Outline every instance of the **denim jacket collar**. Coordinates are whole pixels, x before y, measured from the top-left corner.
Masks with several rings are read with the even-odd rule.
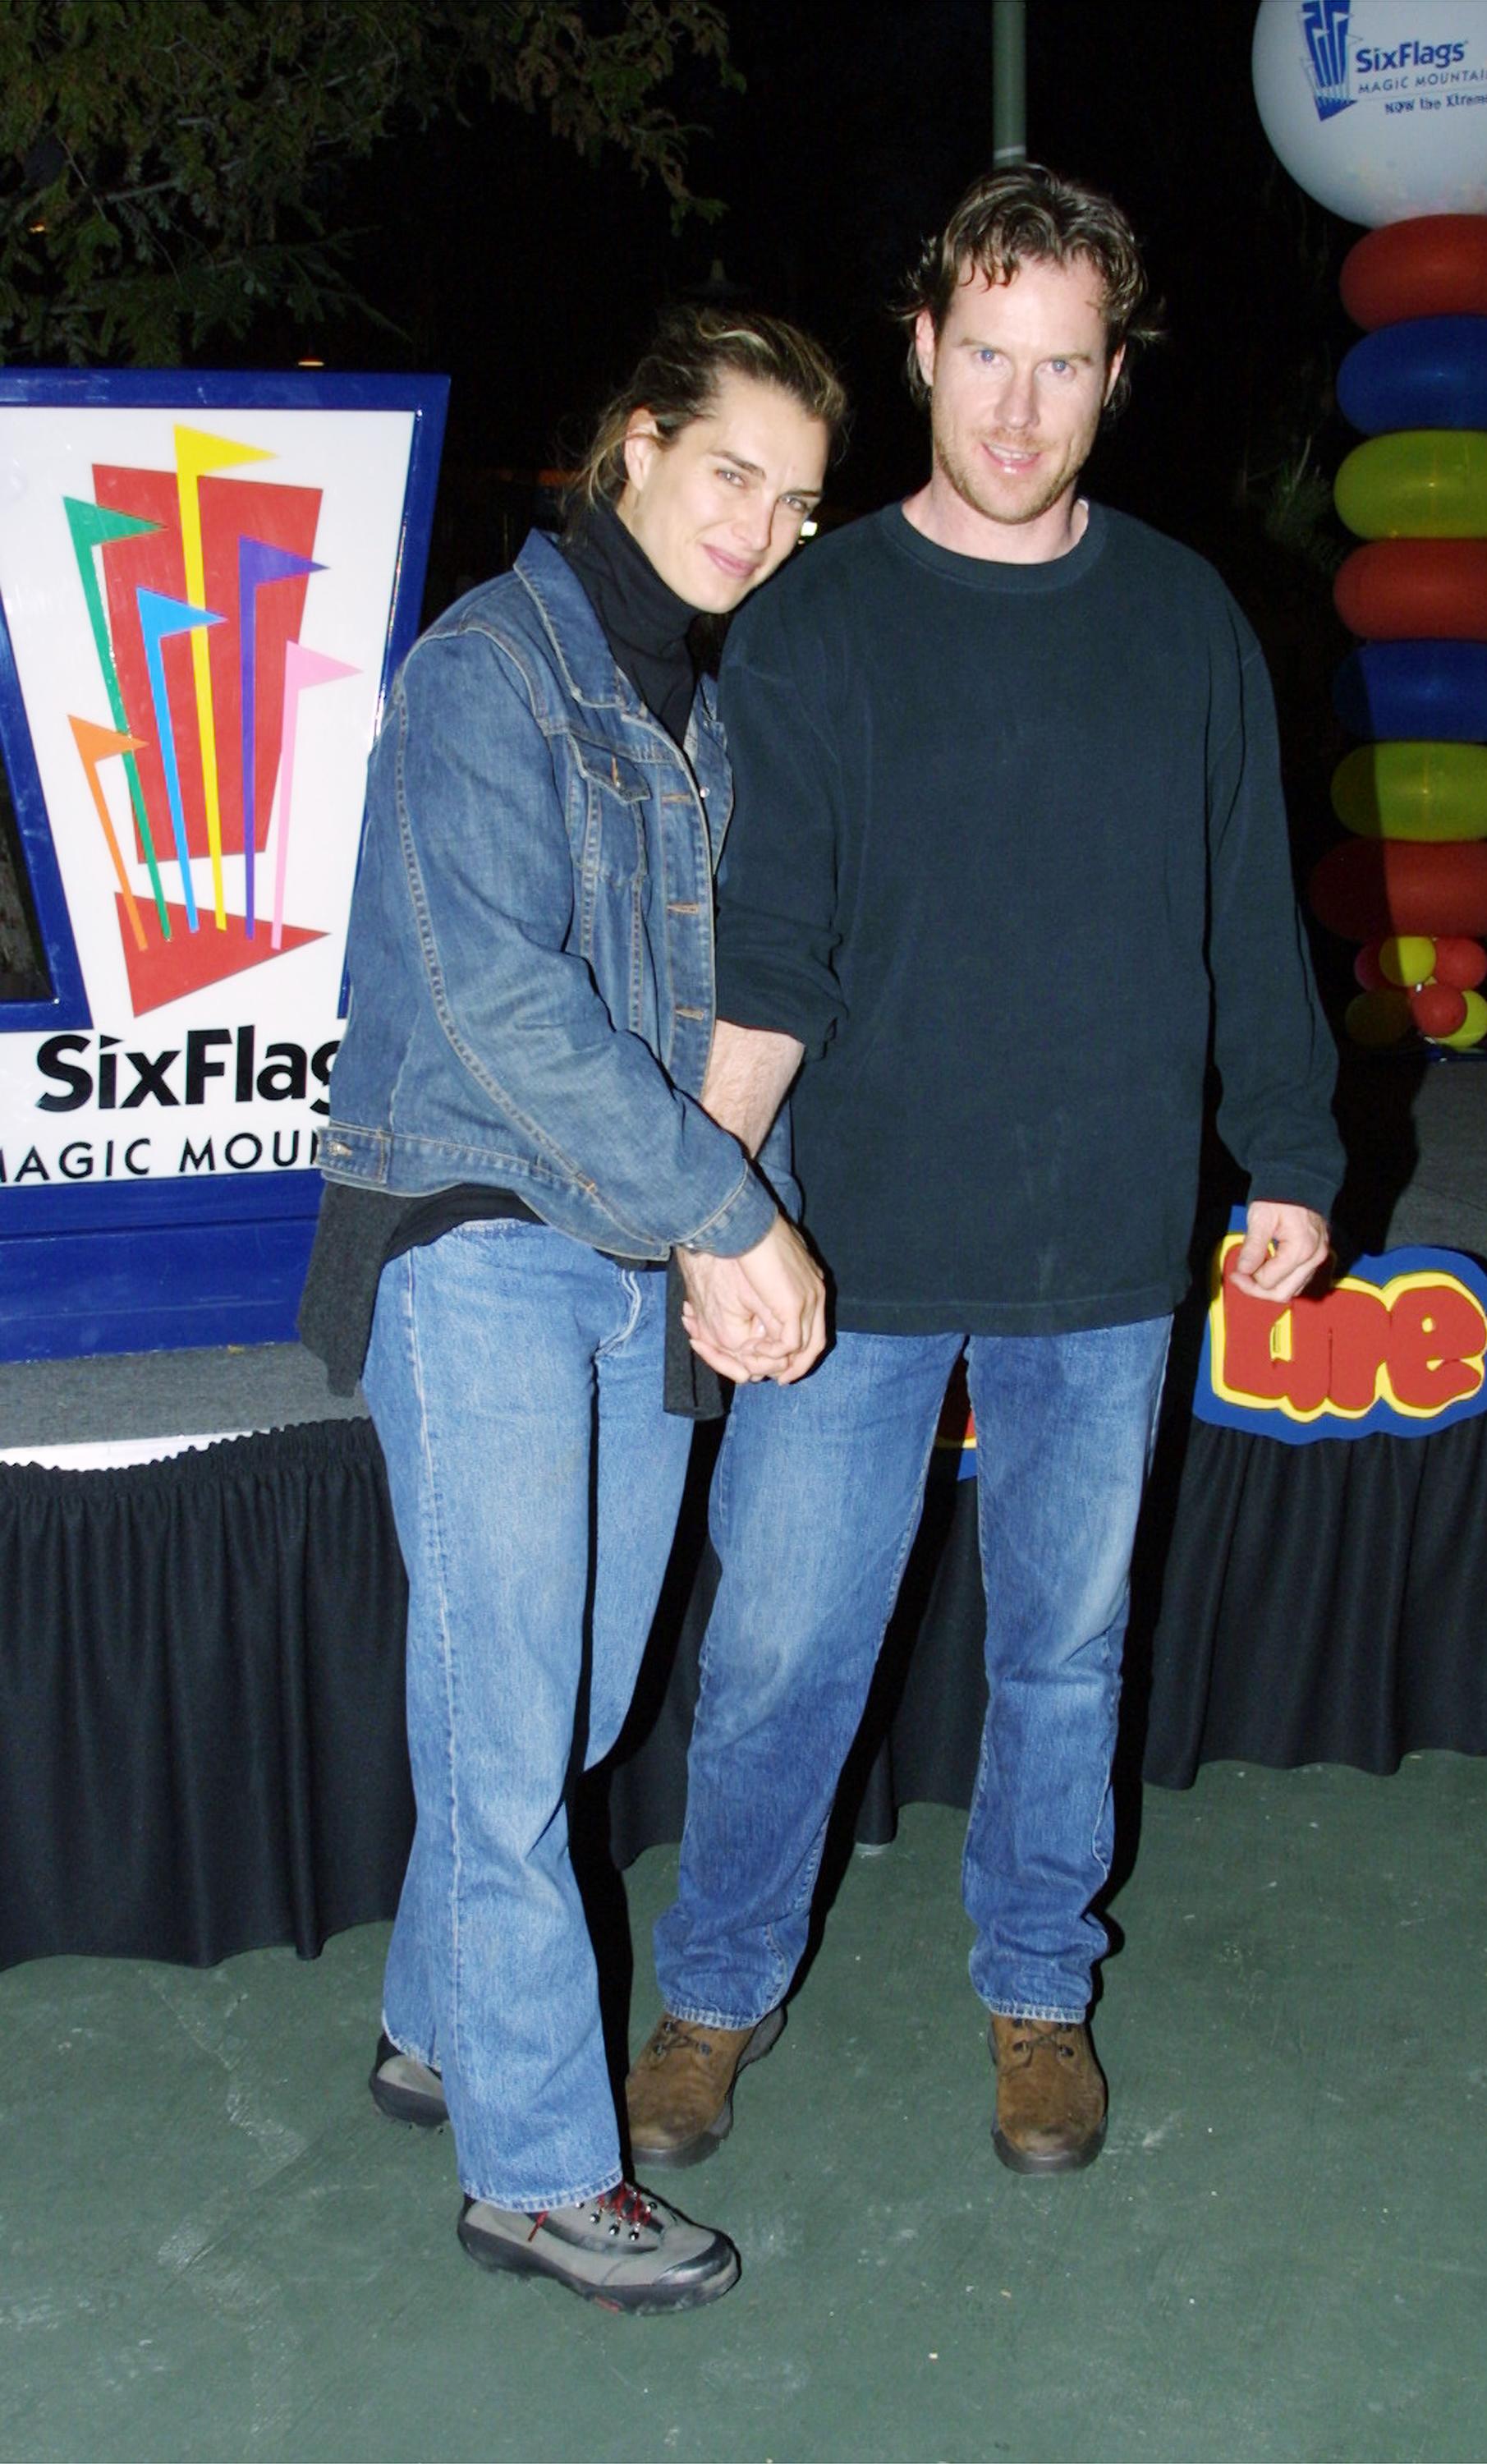
[[[514,570],[535,603],[557,667],[575,700],[591,708],[616,710],[650,722],[651,715],[617,666],[588,595],[559,549],[549,537],[534,529],[517,555]],[[695,710],[714,736],[720,737],[712,678],[702,677]]]

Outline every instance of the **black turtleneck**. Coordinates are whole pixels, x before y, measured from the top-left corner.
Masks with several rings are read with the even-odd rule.
[[[651,713],[678,744],[684,742],[695,687],[695,670],[686,636],[698,611],[671,590],[610,504],[601,502],[585,511],[562,540],[562,550],[596,611],[615,661]]]

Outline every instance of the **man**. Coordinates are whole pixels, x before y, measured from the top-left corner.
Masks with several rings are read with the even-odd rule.
[[[997,2075],[995,2149],[1013,2170],[1055,2173],[1090,2163],[1104,2140],[1106,2095],[1084,2016],[1104,1935],[1091,1909],[1110,1866],[1110,1778],[1132,1539],[1192,1222],[1206,1065],[1211,1045],[1222,1081],[1219,1131],[1252,1177],[1240,1287],[1273,1301],[1294,1296],[1323,1263],[1341,1158],[1328,1110],[1334,1065],[1293,902],[1270,691],[1255,638],[1213,570],[1187,550],[1079,495],[1079,475],[1143,330],[1144,274],[1129,225],[1108,200],[1026,166],[976,184],[922,262],[910,310],[912,380],[931,407],[932,473],[916,495],[825,540],[734,625],[722,694],[739,790],[719,920],[717,1028],[704,1101],[755,1150],[790,1088],[805,1220],[835,1284],[835,1344],[808,1377],[776,1383],[791,1339],[732,1260],[689,1260],[689,1332],[705,1358],[749,1376],[736,1395],[712,1493],[722,1582],[705,1647],[678,1897],[655,1931],[665,2013],[629,2077],[636,2160],[691,2163],[727,2134],[736,2072],[773,2044],[803,1943],[827,1815],[914,1531],[944,1384],[963,1347],[976,1422],[990,1705],[969,1822],[963,1884]]]

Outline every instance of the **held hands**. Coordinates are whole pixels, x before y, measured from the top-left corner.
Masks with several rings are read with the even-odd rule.
[[[1254,1298],[1274,1303],[1291,1300],[1304,1287],[1330,1253],[1329,1226],[1319,1215],[1304,1207],[1272,1201],[1252,1201],[1247,1210],[1247,1233],[1235,1258],[1233,1280],[1238,1288]]]
[[[815,1365],[825,1345],[824,1279],[798,1233],[781,1215],[762,1241],[739,1257],[723,1257],[698,1251],[680,1251],[677,1256],[687,1292],[682,1322],[694,1351],[714,1372],[741,1383],[769,1377],[781,1384],[796,1382]]]

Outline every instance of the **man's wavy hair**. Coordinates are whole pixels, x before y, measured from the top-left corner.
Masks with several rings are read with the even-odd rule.
[[[567,496],[571,518],[598,502],[616,503],[625,484],[624,440],[635,412],[647,409],[664,443],[711,409],[722,379],[733,372],[776,387],[825,427],[833,449],[839,443],[846,413],[846,394],[831,359],[812,337],[782,319],[751,311],[727,312],[704,307],[670,310],[662,319],[651,343],[627,381],[601,410]]]
[[[1026,262],[1090,263],[1100,281],[1109,359],[1124,346],[1126,356],[1106,410],[1108,416],[1125,407],[1133,353],[1162,337],[1160,311],[1151,301],[1138,243],[1126,216],[1107,195],[1027,164],[978,178],[961,199],[941,234],[926,244],[896,313],[908,334],[908,381],[916,402],[927,404],[930,391],[918,363],[914,328],[926,311],[938,337],[958,286],[975,271],[994,283],[1009,281]]]

